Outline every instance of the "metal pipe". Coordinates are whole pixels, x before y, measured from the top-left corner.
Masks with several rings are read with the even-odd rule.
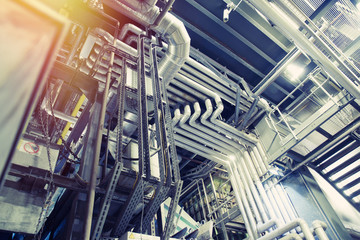
[[[160,13],[159,8],[155,5],[156,1],[154,0],[149,0],[152,6],[146,9],[146,11],[138,11],[133,6],[140,3],[143,1],[138,1],[126,0],[126,4],[116,0],[104,0],[103,3],[124,14],[133,20],[138,22],[145,26],[150,26],[155,31],[159,33],[165,39],[168,44],[168,49],[164,56],[160,61],[158,69],[160,77],[167,83],[169,83],[185,62],[189,55],[190,47],[190,38],[183,23],[173,15],[167,12],[161,22],[156,26],[151,26],[157,19]]]
[[[269,240],[277,238],[283,234],[293,229],[298,226],[301,228],[305,237],[305,239],[310,240],[315,240],[306,222],[302,219],[295,219],[295,220],[283,226],[278,228],[275,230],[271,232],[270,232],[264,236],[257,239],[258,240]]]
[[[200,178],[199,182],[200,181],[201,181],[204,193],[206,203],[208,210],[208,212],[210,212],[210,208],[209,204],[210,206],[209,202],[206,189],[205,184],[203,178]]]
[[[279,62],[277,64],[261,81],[253,90],[254,94],[254,96],[258,96],[264,92],[267,88],[267,87],[273,83],[288,66],[294,60],[301,55],[301,51],[300,51],[296,48],[292,50]]]
[[[283,218],[285,223],[287,223],[291,222],[291,220],[281,200],[275,188],[275,185],[273,185],[267,190],[270,191],[274,198],[277,205],[278,206]],[[271,181],[270,182],[271,184]]]
[[[263,208],[257,191],[254,185],[246,167],[244,163],[244,159],[242,159],[246,156],[240,157],[237,160],[238,169],[240,173],[240,177],[242,178],[245,188],[247,192],[249,201],[253,208],[254,213],[257,220],[257,224],[266,222],[268,219]],[[247,154],[244,150],[243,155]]]
[[[252,162],[250,158],[244,158],[250,171],[256,186],[265,205],[269,214],[270,220],[271,221],[275,221],[277,227],[279,227],[282,225],[284,225],[284,222],[276,216],[276,215],[268,197],[265,191],[264,187],[261,182],[259,176],[256,172],[255,169],[254,165],[252,165]],[[251,158],[253,157],[252,155]]]
[[[257,190],[253,181],[254,177],[254,175],[253,174],[251,178],[251,174],[249,173],[249,169],[250,169],[245,162],[250,163],[251,161],[250,155],[249,155],[248,151],[244,151],[243,154],[243,159],[245,160],[240,162],[244,170],[245,175],[248,179],[251,189],[260,212],[262,216],[263,220],[264,223],[268,221],[269,221],[269,219],[266,213],[262,203],[260,199],[259,193]],[[252,173],[255,174],[257,173]]]
[[[100,114],[98,122],[99,125],[97,131],[96,145],[95,153],[93,157],[92,168],[92,172],[89,184],[89,191],[87,197],[87,204],[85,220],[84,227],[84,232],[83,239],[86,240],[90,239],[92,216],[94,207],[95,195],[95,191],[97,180],[97,174],[101,147],[103,131],[103,124],[105,119],[106,109],[107,105],[106,105],[111,79],[112,68],[114,61],[115,54],[112,50],[110,59],[108,72],[102,96],[101,108],[100,109]],[[117,22],[115,36],[117,35],[117,30],[121,23]],[[115,45],[115,40],[114,43]]]
[[[260,234],[264,232],[273,227],[280,227],[277,224],[276,220],[272,219],[271,220],[266,222],[262,224],[257,225],[257,229]]]
[[[240,187],[237,183],[232,169],[230,166],[227,166],[227,168],[229,175],[230,180],[234,190],[235,198],[236,198],[239,209],[244,220],[245,225],[249,236],[249,240],[255,240],[255,237],[252,228],[252,220],[249,220],[253,217],[252,216],[248,216],[243,203],[241,199],[239,191]]]
[[[264,187],[266,191],[266,193],[271,204],[272,208],[274,211],[276,215],[276,218],[279,219],[281,225],[284,225],[285,223],[285,221],[275,200],[273,194],[272,196],[272,192],[269,190],[270,188],[268,184],[264,184]]]
[[[260,142],[259,141],[253,149],[256,156],[257,157],[260,164],[261,169],[265,172],[262,173],[265,174],[269,168],[269,164],[267,158],[267,157],[263,148]]]
[[[323,52],[316,47],[299,29],[299,26],[293,22],[291,18],[283,13],[282,11],[275,7],[274,3],[269,2],[266,0],[249,0],[255,7],[272,21],[277,26],[285,31],[288,36],[292,39],[297,46],[323,66],[325,70],[351,94],[356,98],[360,98],[360,91],[359,87],[352,82],[348,77],[331,62],[329,58],[323,54]]]
[[[219,206],[219,202],[216,194],[216,190],[215,187],[211,173],[209,173],[210,183],[211,181],[212,190],[214,194],[214,196],[216,203],[217,207]],[[221,223],[221,227],[223,231],[223,234],[226,240],[228,240],[228,238],[225,225],[222,221]],[[218,211],[220,215],[220,217],[222,217],[222,213],[220,208]]]
[[[234,196],[233,196],[229,198],[214,209],[213,210],[209,212],[207,216],[210,217],[213,213],[217,211],[225,205],[230,201],[234,199],[236,197]]]
[[[281,201],[285,207],[286,210],[291,220],[292,220],[298,217],[299,216],[296,216],[292,208],[289,203],[288,198],[284,190],[281,186],[280,183],[278,184],[277,185],[275,180],[273,180],[273,183],[277,192],[278,192],[279,198],[280,196]]]
[[[251,161],[254,167],[255,171],[255,172],[252,173],[252,176],[256,176],[254,175],[257,174],[257,176],[262,176],[263,174],[262,170],[261,170],[259,162],[255,155],[253,149],[252,151],[250,150]],[[250,165],[249,163],[248,165]]]
[[[237,161],[235,163],[236,165],[235,170],[236,168],[239,172],[239,176],[244,187],[247,198],[252,210],[253,210],[255,216],[256,224],[257,225],[261,223],[263,223],[261,217],[260,218],[260,213],[258,209],[258,207],[254,200],[252,191],[250,189],[249,184],[246,178],[248,176],[245,172],[245,170],[241,164],[242,161],[243,163],[243,159],[237,157]]]
[[[240,179],[235,162],[233,159],[228,160],[230,161],[228,167],[229,167],[228,172],[230,168],[234,175],[234,178],[232,182],[233,185],[238,187],[238,194],[240,195],[241,199],[241,204],[242,202],[244,208],[244,212],[241,213],[246,216],[247,216],[248,220],[248,224],[247,228],[248,234],[250,231],[253,236],[253,237],[257,238],[258,234],[257,235],[256,223],[252,212],[248,201],[246,197],[246,195],[243,184]]]
[[[288,234],[285,236],[279,239],[282,240],[301,240],[303,239],[299,234],[293,233],[289,233],[291,234]]]
[[[314,228],[315,233],[319,239],[320,240],[329,240],[329,239],[326,233],[325,232],[325,231],[327,227],[326,223],[318,220],[316,220],[312,222],[313,230]]]
[[[201,206],[203,213],[205,222],[206,220],[207,222],[207,217],[203,202],[200,189],[198,183],[198,181],[196,182],[197,188],[199,195]]]

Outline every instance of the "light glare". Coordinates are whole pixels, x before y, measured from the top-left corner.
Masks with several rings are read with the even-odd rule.
[[[296,80],[301,76],[305,69],[301,66],[294,64],[290,64],[286,69],[287,72],[291,79],[292,80]]]

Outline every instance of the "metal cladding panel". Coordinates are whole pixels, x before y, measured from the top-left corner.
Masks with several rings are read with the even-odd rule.
[[[2,185],[14,151],[20,136],[27,123],[29,115],[44,84],[49,69],[54,59],[54,54],[63,38],[67,23],[61,16],[45,7],[36,1],[3,1],[0,11],[0,51],[1,55],[0,62],[1,69],[0,74],[0,100],[2,103],[0,119],[0,124],[1,128],[0,133],[0,186]]]
[[[320,220],[325,222],[328,227],[326,231],[329,239],[340,239],[338,240],[352,239],[346,230],[343,224],[324,194],[316,181],[307,168],[302,168],[297,172],[296,172],[283,181],[283,185],[294,207],[300,218],[302,218],[310,225],[315,220]]]

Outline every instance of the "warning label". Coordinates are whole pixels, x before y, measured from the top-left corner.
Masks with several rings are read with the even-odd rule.
[[[40,156],[41,152],[41,147],[37,144],[33,142],[29,141],[20,140],[20,142],[18,146],[18,149],[22,152],[24,152],[32,155],[39,156]]]

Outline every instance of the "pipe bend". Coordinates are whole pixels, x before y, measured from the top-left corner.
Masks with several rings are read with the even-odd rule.
[[[174,112],[174,118],[172,120],[172,124],[174,128],[178,123],[182,116],[181,111],[180,113],[180,109],[176,109]]]
[[[182,127],[186,122],[189,118],[191,114],[191,110],[189,105],[186,105],[184,109],[184,113],[179,123],[180,127]]]
[[[210,99],[206,99],[205,102],[206,109],[205,113],[201,116],[201,121],[203,124],[205,120],[206,121],[212,113],[213,112],[213,108],[211,102],[211,100]]]
[[[199,104],[200,103],[196,102],[194,104],[194,112],[189,121],[190,126],[193,126],[196,120],[197,120],[201,113],[201,109]]]
[[[321,228],[323,228],[325,231],[327,228],[327,224],[325,222],[318,220],[316,220],[312,222],[312,225],[314,229]]]

